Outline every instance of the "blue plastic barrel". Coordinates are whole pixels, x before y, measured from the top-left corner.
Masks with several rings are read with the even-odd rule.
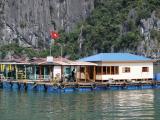
[[[111,85],[110,90],[121,90],[121,86],[112,86]]]
[[[18,90],[19,88],[19,86],[17,82],[13,82],[12,85],[12,89],[14,90]]]
[[[156,73],[155,75],[155,79],[156,81],[160,81],[160,73]]]
[[[66,87],[68,88],[63,88],[64,92],[71,92],[75,91],[74,87]]]
[[[104,90],[109,89],[109,87],[103,86],[95,86],[97,87],[91,89],[96,90]]]
[[[7,81],[3,81],[3,88],[6,89],[11,89],[12,87],[12,83]]]
[[[36,86],[34,83],[27,83],[27,90],[35,90]]]
[[[142,89],[152,89],[153,88],[152,85],[144,85],[143,84]]]
[[[160,85],[158,84],[156,85],[155,86],[156,89],[160,89]]]
[[[36,90],[39,91],[45,91],[45,87],[44,84],[39,84],[36,86]]]
[[[137,88],[137,86],[135,85],[131,85],[127,86],[127,89],[130,90],[136,90]]]
[[[59,86],[47,85],[46,84],[47,92],[56,92],[60,91],[58,87]]]
[[[3,88],[3,85],[0,81],[0,88]]]
[[[53,86],[51,85],[46,85],[47,89],[47,92],[54,92],[55,90]]]
[[[20,83],[20,91],[24,91],[25,90],[27,85],[25,84],[27,83]]]
[[[78,91],[84,92],[87,91],[85,92],[90,91],[93,89],[90,87],[82,87],[78,88]]]

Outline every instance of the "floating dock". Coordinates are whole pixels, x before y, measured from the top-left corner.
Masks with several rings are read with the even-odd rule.
[[[135,90],[152,89],[160,89],[160,82],[156,81],[151,81],[147,83],[119,83],[115,84],[101,83],[93,83],[77,82],[79,83],[74,82],[60,83],[55,84],[48,81],[11,81],[5,80],[7,81],[1,81],[0,87],[7,90],[27,91],[37,91],[54,92],[66,92],[83,91],[89,91],[106,90]]]

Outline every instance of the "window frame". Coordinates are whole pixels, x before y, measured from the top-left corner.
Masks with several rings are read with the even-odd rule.
[[[118,75],[119,73],[119,66],[106,66],[106,71],[107,69],[106,74],[107,75]]]
[[[122,70],[123,73],[130,73],[131,72],[131,68],[129,67],[123,67]]]
[[[101,67],[103,66],[96,66],[96,75],[101,75],[102,73],[102,68]]]
[[[149,72],[149,67],[142,67],[142,72]]]

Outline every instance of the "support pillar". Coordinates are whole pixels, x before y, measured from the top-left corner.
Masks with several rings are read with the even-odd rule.
[[[96,66],[94,66],[93,76],[93,80],[95,83],[96,79]]]
[[[37,78],[36,73],[36,64],[34,67],[34,80],[38,79]]]
[[[45,72],[46,74],[46,69],[44,65],[44,74],[43,79],[45,79],[45,74],[46,76]]]
[[[75,72],[75,81],[73,82],[77,82],[77,66],[74,66]]]
[[[49,81],[51,78],[51,74],[52,76],[51,70],[51,66],[49,66]]]
[[[8,80],[8,65],[6,65],[5,70],[6,77]]]
[[[103,66],[101,66],[101,82],[103,82]]]
[[[15,69],[16,75],[16,80],[18,80],[18,73],[17,75],[18,70],[17,65],[15,65]]]
[[[39,73],[40,71],[39,75],[39,79],[42,80],[42,66],[40,64],[39,69]]]
[[[54,65],[52,68],[52,81],[54,78]]]
[[[85,66],[85,83],[87,80],[87,68],[86,67],[88,66]]]
[[[79,82],[81,79],[81,67],[80,65],[79,74]]]
[[[64,77],[63,72],[63,68],[64,68],[61,64],[61,80],[63,80],[63,75]]]
[[[26,76],[27,72],[26,74],[27,69],[26,71],[26,65],[24,65],[25,69],[25,79],[26,81]]]

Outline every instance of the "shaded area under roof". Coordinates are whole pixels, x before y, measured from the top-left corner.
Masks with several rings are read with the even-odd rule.
[[[55,65],[70,66],[96,66],[97,64],[89,62],[73,61],[66,58],[53,58],[53,61],[51,62],[47,62],[47,58],[38,58],[34,57],[34,58],[26,60],[18,59],[6,60],[0,61],[0,64],[15,64],[30,65]]]
[[[83,61],[94,62],[102,61],[102,62],[106,61],[104,62],[116,62],[117,60],[117,62],[121,61],[119,62],[124,61],[151,61],[154,59],[147,58],[143,56],[140,56],[128,53],[101,53],[91,56],[80,59],[79,61]]]

